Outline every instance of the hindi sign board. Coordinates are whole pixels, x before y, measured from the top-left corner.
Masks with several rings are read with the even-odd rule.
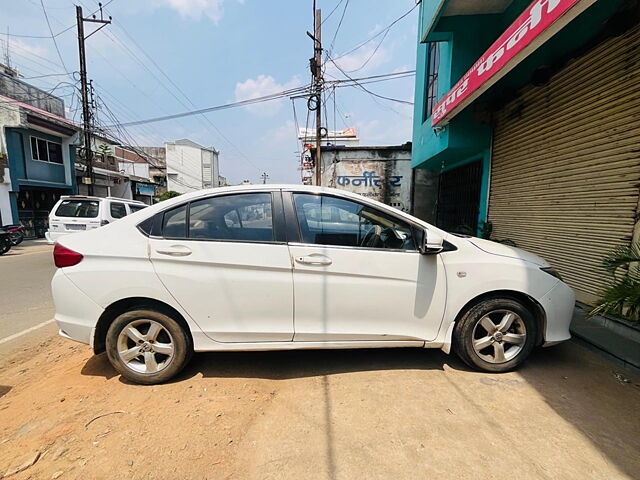
[[[411,198],[412,172],[410,159],[402,160],[393,159],[381,160],[359,159],[344,159],[328,166],[323,173],[323,185],[352,192],[382,202],[406,212],[411,212]]]
[[[499,72],[517,64],[516,57],[577,4],[582,4],[583,9],[591,4],[596,0],[535,0],[511,25],[473,65],[470,69],[434,107],[432,113],[432,126],[436,126],[442,122],[467,100],[480,94],[480,89]]]

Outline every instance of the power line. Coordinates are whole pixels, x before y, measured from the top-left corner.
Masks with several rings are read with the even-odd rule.
[[[309,85],[294,88],[268,95],[240,101],[194,110],[187,111],[171,115],[162,116],[134,122],[121,123],[120,126],[130,126],[151,123],[185,117],[205,113],[237,107],[250,105],[283,98],[308,91]]]
[[[322,25],[326,22],[345,0],[340,0],[327,16],[322,20],[320,25]]]
[[[417,8],[420,3],[418,0],[414,6],[402,15],[396,19],[384,28],[378,32],[368,39],[362,42],[351,49],[335,57],[334,60],[337,60],[345,56],[350,54],[359,49],[381,35],[382,35],[389,30],[396,24],[407,16]]]
[[[361,66],[355,69],[348,71],[348,73],[353,73],[363,69],[372,59],[376,54],[387,36],[390,30],[386,30],[386,31],[378,43],[375,48],[365,61],[363,63]]]
[[[403,104],[413,105],[413,102],[397,99],[391,97],[387,97],[373,92],[364,87],[361,83],[351,77],[337,64],[331,56],[327,53],[329,59],[340,71],[344,75],[358,87],[364,91],[375,97]]]
[[[52,30],[48,15],[46,9],[44,5],[44,0],[40,0],[40,2],[45,18],[53,42],[59,58],[64,70],[68,71],[63,59],[55,37]]]
[[[346,2],[339,22],[337,27],[335,31],[329,48],[330,50],[332,49],[336,39],[338,33],[340,29],[344,19],[348,5],[349,5],[349,0],[346,0]]]
[[[52,38],[53,37],[57,37],[76,27],[76,24],[72,24],[55,34],[48,36],[37,35],[19,34],[6,33],[4,34],[10,37],[21,38],[46,39]],[[104,8],[116,0],[109,0],[101,7]],[[99,12],[101,9],[97,9],[89,15],[91,16]]]
[[[195,109],[195,105],[191,99],[156,62],[140,45],[127,31],[121,23],[116,23],[117,25],[127,37],[151,63],[186,100],[191,107]],[[142,61],[127,45],[121,42],[113,35],[112,41],[117,40],[120,45],[126,49],[137,62],[151,74],[162,87],[166,90],[185,108],[190,108],[174,92],[174,91],[166,86]],[[243,159],[253,167],[259,170],[259,167],[253,163],[249,157],[217,127],[210,119],[203,114],[198,116],[219,134],[218,135],[240,154]],[[111,37],[111,33],[107,36]]]

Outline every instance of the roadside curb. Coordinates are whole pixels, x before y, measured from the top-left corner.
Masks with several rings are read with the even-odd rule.
[[[640,328],[626,322],[607,316],[597,315],[593,317],[588,317],[589,307],[577,302],[570,328],[571,332],[578,341],[591,350],[601,354],[610,360],[630,370],[640,377]]]

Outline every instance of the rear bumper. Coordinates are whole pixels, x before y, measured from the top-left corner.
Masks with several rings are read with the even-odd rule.
[[[48,244],[53,244],[57,242],[59,238],[74,232],[54,232],[48,231],[44,234]]]
[[[104,309],[97,304],[79,289],[75,285],[64,273],[62,269],[58,269],[52,280],[52,292],[56,311],[55,312],[54,318],[60,330],[60,335],[69,339],[88,344],[92,344],[93,340],[93,330]]]
[[[545,330],[543,333],[544,341],[543,346],[551,346],[571,338],[569,327],[573,316],[575,304],[575,293],[568,285],[560,281],[546,294],[539,301],[546,313],[546,321]]]

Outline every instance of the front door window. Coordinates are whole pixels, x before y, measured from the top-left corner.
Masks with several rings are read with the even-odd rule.
[[[294,194],[294,200],[303,243],[325,245],[386,249],[416,250],[411,228],[409,224],[381,211],[359,203],[335,197],[309,194]]]

